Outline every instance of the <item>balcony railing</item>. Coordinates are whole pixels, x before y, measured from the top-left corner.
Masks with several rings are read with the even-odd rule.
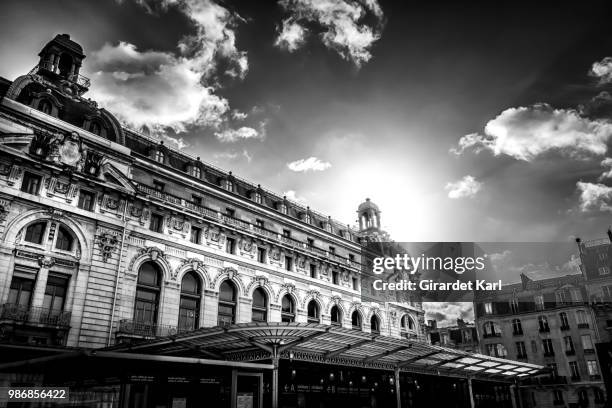
[[[568,325],[561,325],[560,328],[561,331],[565,331],[570,330],[570,326]]]
[[[577,325],[579,329],[588,329],[589,327],[589,323],[580,323]]]
[[[66,328],[70,326],[71,312],[65,311],[57,311],[40,307],[31,307],[13,304],[5,304],[1,306],[0,313],[0,320],[8,320],[16,322],[62,327]]]
[[[575,355],[575,350],[571,349],[572,350],[566,350],[565,353],[568,357],[569,356]]]
[[[493,333],[485,333],[483,334],[483,338],[488,338],[501,337],[501,333],[500,332],[497,332]]]
[[[44,70],[65,78],[71,81],[84,88],[90,88],[91,82],[89,78],[79,74],[75,74],[61,75],[59,70],[56,66],[55,69],[52,64],[48,61],[44,61],[43,63],[34,67],[30,72],[30,74],[34,74],[39,72],[40,70]]]
[[[342,265],[346,265],[355,268],[361,268],[361,263],[321,249],[309,244],[267,229],[262,227],[219,212],[176,196],[160,191],[146,185],[140,184],[136,185],[138,191],[164,202],[190,211],[196,214],[247,232],[256,234],[282,243],[293,248],[307,251],[319,256],[335,261]]]
[[[540,326],[539,328],[539,332],[550,332],[550,330],[549,326]]]
[[[124,335],[145,337],[149,338],[162,337],[177,334],[177,328],[174,326],[157,324],[149,322],[143,322],[130,319],[124,319],[119,321],[118,335]]]

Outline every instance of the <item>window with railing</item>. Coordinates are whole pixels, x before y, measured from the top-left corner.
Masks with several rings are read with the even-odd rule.
[[[201,279],[193,272],[187,272],[182,279],[181,284],[178,327],[179,332],[192,331],[199,327],[201,288]]]
[[[549,332],[550,330],[549,323],[548,325],[548,320],[546,316],[541,315],[541,316],[538,317],[538,323],[539,331],[542,332]]]
[[[584,353],[587,354],[591,354],[595,352],[593,342],[590,334],[586,334],[581,336],[581,341]]]
[[[587,315],[587,313],[583,310],[579,310],[576,312],[576,316],[578,328],[584,329],[585,328],[589,328],[589,321]]]
[[[134,310],[134,319],[135,323],[139,324],[142,330],[144,335],[154,335],[152,331],[153,327],[157,323],[157,318],[161,288],[161,281],[162,273],[158,265],[153,262],[145,262],[139,269],[136,291]]]
[[[597,361],[593,360],[588,360],[586,361],[587,365],[587,370],[591,380],[597,380],[601,378]]]
[[[551,339],[543,339],[542,342],[544,354],[546,356],[554,356],[554,351],[553,344]]]

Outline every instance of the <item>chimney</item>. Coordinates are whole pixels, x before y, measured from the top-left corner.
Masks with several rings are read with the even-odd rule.
[[[463,319],[461,318],[457,318],[456,320],[457,326],[462,327],[466,324],[465,323]]]
[[[434,320],[428,320],[428,326],[432,329],[437,329],[437,322]]]

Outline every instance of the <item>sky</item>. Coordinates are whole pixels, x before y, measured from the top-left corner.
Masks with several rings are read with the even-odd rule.
[[[218,166],[346,223],[355,224],[357,206],[368,196],[382,209],[382,224],[395,241],[467,241],[570,242],[577,236],[591,240],[605,235],[612,209],[612,156],[609,149],[612,137],[612,36],[608,35],[612,5],[605,1],[561,2],[496,1],[408,2],[377,0],[280,0],[276,1],[150,0],[97,1],[91,0],[5,0],[0,18],[0,75],[12,80],[36,66],[38,51],[56,34],[67,33],[86,50],[82,73],[93,80],[88,96],[118,116],[125,125],[146,132]]]

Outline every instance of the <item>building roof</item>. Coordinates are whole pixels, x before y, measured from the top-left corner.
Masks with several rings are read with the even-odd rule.
[[[403,371],[425,374],[480,378],[501,381],[512,381],[541,373],[544,368],[537,365],[487,356],[428,344],[423,342],[368,333],[346,328],[310,323],[283,323],[253,323],[237,324],[224,327],[210,327],[135,344],[123,344],[110,347],[106,351],[175,356],[191,356],[196,355],[233,361],[249,361],[270,359],[274,350],[283,358],[326,364],[354,366],[376,369],[391,370],[398,368]]]

